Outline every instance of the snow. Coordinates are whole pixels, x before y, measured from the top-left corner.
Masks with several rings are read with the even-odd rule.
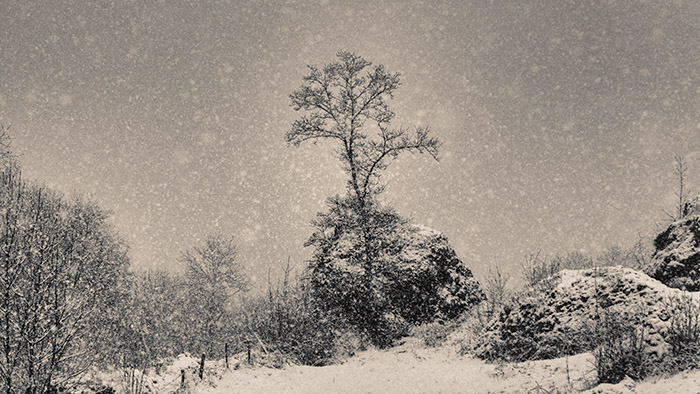
[[[638,285],[644,285],[652,292],[667,297],[673,297],[684,296],[689,297],[700,303],[700,292],[689,292],[671,288],[641,272],[630,268],[619,266],[609,267],[599,268],[599,274],[609,277],[613,275],[618,276],[619,273],[619,278]],[[591,270],[562,270],[559,274],[560,281],[556,288],[562,290],[569,289],[584,282],[590,276]]]
[[[197,388],[196,393],[214,394],[235,392],[256,393],[451,393],[484,393],[497,392],[514,393],[542,387],[550,389],[567,386],[566,359],[561,359],[515,364],[494,365],[466,356],[458,356],[450,347],[428,348],[411,338],[405,344],[389,350],[369,350],[361,353],[344,364],[324,367],[292,366],[281,370],[267,368],[253,369],[242,369],[225,373],[220,380]],[[568,358],[572,384],[579,389],[596,377],[591,371],[592,357],[588,354]]]
[[[589,353],[555,359],[512,363],[489,364],[469,356],[460,356],[450,344],[434,348],[427,347],[416,338],[408,338],[399,346],[385,350],[371,349],[361,352],[343,364],[320,367],[289,365],[282,369],[263,367],[251,367],[235,359],[231,360],[231,369],[226,369],[222,360],[206,361],[203,381],[197,377],[199,360],[188,355],[179,355],[158,376],[151,370],[147,375],[144,393],[172,394],[180,391],[180,370],[186,370],[185,392],[199,394],[221,394],[236,393],[259,394],[286,393],[292,394],[406,393],[468,393],[473,394],[550,392],[594,394],[612,393],[621,394],[635,393],[642,394],[672,393],[676,394],[697,393],[700,386],[700,371],[685,372],[669,377],[653,377],[637,383],[628,378],[619,383],[595,385],[596,379],[593,356]],[[124,392],[123,374],[113,370],[99,373],[102,382]]]

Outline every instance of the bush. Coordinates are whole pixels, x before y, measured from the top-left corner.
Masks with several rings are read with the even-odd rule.
[[[591,323],[582,336],[594,346],[593,352],[599,383],[618,383],[628,376],[635,380],[640,380],[649,375],[652,369],[652,360],[645,341],[645,330],[643,322],[644,313],[640,312],[633,314],[614,308],[604,309],[598,319]]]
[[[243,303],[239,330],[243,336],[243,341],[257,343],[262,341],[268,352],[276,351],[289,360],[307,365],[325,365],[342,359],[365,347],[366,339],[356,333],[339,318],[327,313],[316,304],[309,291],[300,280],[290,284],[289,276],[290,272],[288,267],[282,284],[275,287],[270,283],[267,294],[248,298]]]
[[[663,306],[664,313],[669,316],[669,324],[667,332],[664,336],[666,341],[670,346],[670,351],[665,355],[659,368],[659,372],[668,373],[674,373],[685,370],[700,368],[700,304],[687,294],[679,297],[671,297],[666,299]]]
[[[542,292],[535,295],[525,297],[512,307],[506,306],[499,316],[480,337],[475,349],[475,353],[477,357],[490,361],[502,360],[512,362],[518,362],[537,359],[546,359],[575,354],[586,350],[586,341],[581,341],[578,335],[578,328],[565,325],[561,325],[557,317],[553,315],[547,307],[547,292]]]
[[[670,287],[691,291],[700,291],[700,251],[697,247],[700,243],[700,216],[698,206],[700,200],[696,199],[686,205],[687,216],[670,224],[668,228],[659,234],[654,241],[655,251],[653,260],[646,264],[644,271],[651,277],[660,281]]]

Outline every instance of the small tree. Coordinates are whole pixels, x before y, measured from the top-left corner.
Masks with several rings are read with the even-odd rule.
[[[420,127],[412,134],[405,128],[391,128],[391,122],[395,115],[386,102],[400,85],[399,74],[387,72],[383,65],[372,66],[370,62],[350,52],[342,51],[337,54],[339,61],[322,67],[308,66],[310,73],[303,78],[304,84],[290,95],[294,110],[303,110],[309,113],[295,121],[286,135],[287,143],[298,145],[305,141],[326,138],[336,140],[340,143],[339,157],[350,178],[348,182],[349,190],[357,200],[360,208],[364,208],[369,200],[383,189],[379,184],[380,171],[385,169],[391,159],[406,151],[427,153],[438,161],[439,140],[429,136],[429,127]]]
[[[0,170],[4,170],[11,167],[15,164],[15,159],[11,149],[11,140],[8,132],[9,130],[9,126],[5,126],[0,124]]]
[[[187,303],[190,299],[183,276],[165,271],[140,271],[133,273],[130,277],[130,292],[129,303],[125,305],[121,322],[120,332],[123,344],[122,348],[121,361],[122,366],[129,368],[144,368],[160,358],[165,357],[174,357],[188,350],[186,339],[191,337],[187,323]]]
[[[196,247],[184,253],[182,259],[187,265],[186,278],[187,283],[190,288],[190,309],[193,314],[192,326],[193,344],[193,351],[211,353],[216,345],[215,340],[221,336],[224,327],[223,320],[228,314],[230,303],[235,295],[247,289],[248,283],[241,266],[237,259],[237,252],[233,240],[225,238],[219,234],[207,236],[203,248]]]
[[[674,213],[670,213],[664,210],[666,214],[671,221],[675,221],[683,218],[686,214],[686,206],[690,192],[687,189],[687,182],[686,175],[689,169],[686,159],[681,155],[674,155],[675,167],[675,173],[677,177],[678,183],[676,194],[678,201],[677,205],[674,210]]]

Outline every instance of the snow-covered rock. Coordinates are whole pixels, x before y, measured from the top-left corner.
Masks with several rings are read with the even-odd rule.
[[[484,299],[484,294],[479,284],[466,264],[459,259],[445,236],[436,230],[409,222],[390,209],[381,209],[367,212],[367,217],[361,220],[355,211],[344,206],[340,200],[319,223],[318,230],[307,244],[316,246],[316,253],[309,267],[311,285],[317,295],[330,309],[338,310],[351,321],[380,320],[377,326],[386,323],[388,332],[402,334],[408,326],[443,319],[455,318]]]
[[[665,339],[674,305],[671,300],[683,297],[690,302],[700,303],[700,292],[690,293],[671,288],[639,271],[618,266],[583,270],[563,270],[553,278],[553,286],[533,296],[520,300],[512,310],[507,310],[489,326],[480,339],[475,353],[482,358],[499,358],[499,352],[506,352],[506,359],[520,360],[556,357],[588,350],[587,345],[578,336],[584,323],[593,321],[605,311],[613,311],[621,316],[641,319],[645,328],[645,340],[650,353],[660,356],[666,352],[669,346]]]
[[[645,267],[645,272],[671,287],[685,289],[689,291],[700,291],[700,196],[685,204],[684,217],[670,224],[666,230],[657,236],[654,242],[656,250],[652,260],[648,267]]]

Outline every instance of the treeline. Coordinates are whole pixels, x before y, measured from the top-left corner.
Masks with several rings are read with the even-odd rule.
[[[18,163],[12,153],[6,127],[0,127],[0,392],[32,394],[69,390],[91,366],[135,369],[156,368],[161,360],[187,352],[212,358],[223,358],[225,350],[232,354],[251,348],[280,364],[288,361],[318,364],[333,358],[336,336],[327,318],[310,298],[310,293],[287,272],[283,282],[264,293],[251,293],[232,239],[218,234],[208,235],[202,245],[183,252],[180,258],[187,268],[183,273],[131,270],[127,246],[108,223],[109,214],[95,203],[80,197],[69,197],[38,183],[24,180]]]

